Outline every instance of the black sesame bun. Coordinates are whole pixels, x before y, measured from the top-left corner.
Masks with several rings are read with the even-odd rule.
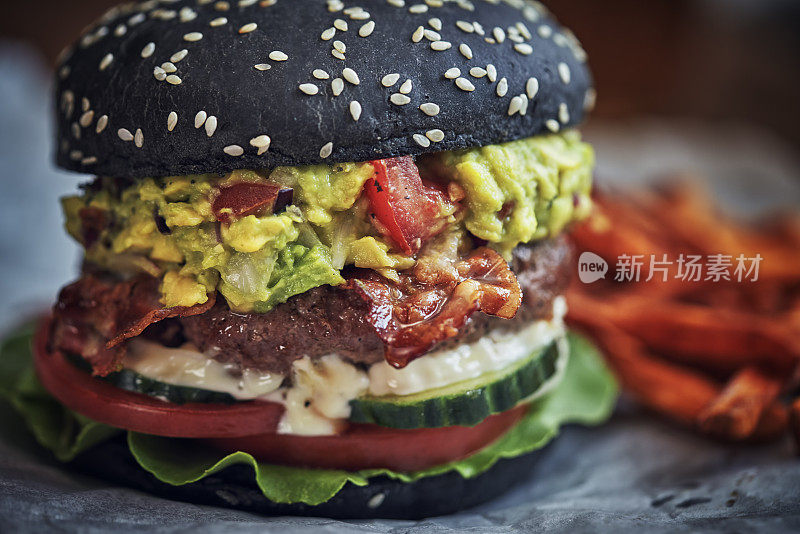
[[[80,472],[170,499],[198,504],[226,507],[273,516],[284,515],[308,516],[344,519],[418,519],[449,514],[485,503],[507,492],[530,478],[530,473],[539,456],[539,451],[510,459],[502,459],[487,471],[473,478],[466,479],[456,472],[423,478],[413,483],[406,483],[382,476],[371,479],[367,486],[358,486],[348,483],[330,500],[317,506],[275,503],[266,498],[257,487],[251,466],[235,465],[192,484],[181,486],[174,486],[161,482],[140,467],[130,453],[125,439],[121,437],[96,446],[77,458],[72,465]]]
[[[360,161],[494,144],[566,128],[581,122],[594,94],[583,50],[570,31],[560,27],[539,3],[522,0],[361,0],[358,7],[347,7],[339,0],[181,0],[142,2],[114,9],[91,27],[60,64],[57,91],[58,165],[73,171],[120,177],[162,176],[329,162]]]

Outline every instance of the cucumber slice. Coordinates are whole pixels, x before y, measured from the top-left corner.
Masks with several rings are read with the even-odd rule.
[[[123,370],[104,377],[105,380],[122,389],[164,399],[175,404],[196,403],[214,403],[231,404],[238,401],[231,395],[226,393],[197,388],[169,384],[152,379],[127,369]]]
[[[203,389],[169,384],[152,379],[128,369],[124,369],[104,377],[97,378],[106,381],[121,389],[160,398],[176,404],[195,403],[216,403],[231,404],[238,401],[230,394]],[[91,372],[91,365],[78,355],[66,354],[67,359],[80,369]]]
[[[376,397],[367,396],[352,400],[350,421],[361,423],[372,423],[387,427],[406,429],[454,426],[474,426],[491,415],[508,410],[537,393],[558,372],[560,353],[557,340],[543,349],[537,351],[529,357],[504,369],[485,374],[473,379],[460,382],[441,388],[409,395],[397,396],[393,395]]]

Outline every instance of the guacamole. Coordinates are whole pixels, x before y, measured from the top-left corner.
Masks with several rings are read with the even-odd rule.
[[[146,272],[161,279],[162,302],[166,306],[189,306],[206,302],[211,291],[219,291],[234,311],[264,313],[292,296],[326,284],[343,284],[341,270],[348,265],[375,270],[388,278],[397,278],[397,272],[414,266],[416,258],[403,255],[371,220],[369,201],[363,193],[366,181],[374,175],[374,167],[369,162],[277,168],[271,171],[238,170],[224,176],[202,175],[144,179],[126,182],[104,177],[84,188],[84,194],[63,199],[67,231],[86,247],[86,261],[122,275]],[[569,222],[589,214],[593,150],[581,141],[577,131],[559,134],[539,136],[503,144],[431,155],[417,159],[423,178],[455,185],[462,208],[446,219],[452,230],[466,230],[508,257],[516,245],[559,234]],[[219,223],[211,205],[219,187],[244,182],[273,183],[293,189],[292,204],[277,213],[250,214],[228,223]],[[105,223],[92,234],[89,221],[99,219]]]

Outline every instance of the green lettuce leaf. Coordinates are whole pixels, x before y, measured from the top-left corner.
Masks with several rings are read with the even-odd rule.
[[[244,451],[227,455],[200,445],[195,440],[168,438],[128,432],[128,442],[132,455],[143,468],[165,483],[180,485],[192,483],[235,464],[251,465],[255,480],[266,497],[276,502],[318,504],[329,500],[346,484],[366,485],[371,477],[383,475],[406,482],[455,470],[466,478],[474,477],[487,470],[502,458],[512,458],[544,447],[557,433],[561,425],[568,423],[598,424],[606,419],[612,411],[617,396],[617,385],[598,353],[586,339],[570,335],[571,355],[562,383],[549,395],[536,403],[522,421],[494,443],[468,458],[418,472],[401,473],[383,469],[374,469],[355,472],[287,467],[260,463]],[[30,329],[6,340],[0,348],[0,391],[22,415],[40,443],[54,452],[59,459],[69,460],[119,431],[92,421],[67,410],[50,397],[38,383],[32,370],[30,350]]]
[[[34,371],[31,350],[33,325],[24,327],[0,343],[0,396],[6,399],[22,417],[38,442],[53,453],[59,461],[68,461],[97,444],[110,438],[121,430],[93,421],[66,408],[49,395],[37,379]]]

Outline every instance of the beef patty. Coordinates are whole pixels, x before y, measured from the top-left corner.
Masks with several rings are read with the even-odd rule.
[[[355,292],[332,286],[322,286],[296,296],[265,314],[232,312],[221,298],[209,311],[199,315],[169,320],[146,334],[164,341],[169,337],[187,341],[225,363],[235,363],[241,368],[288,374],[294,360],[307,355],[313,358],[335,353],[354,363],[369,364],[383,360],[385,346],[366,319],[368,304]],[[569,280],[570,249],[565,237],[519,247],[514,250],[511,267],[517,277],[523,293],[522,304],[513,320],[501,319],[481,313],[473,314],[458,335],[436,346],[433,350],[477,340],[491,329],[516,330],[535,320],[551,318],[553,300],[564,292]]]

